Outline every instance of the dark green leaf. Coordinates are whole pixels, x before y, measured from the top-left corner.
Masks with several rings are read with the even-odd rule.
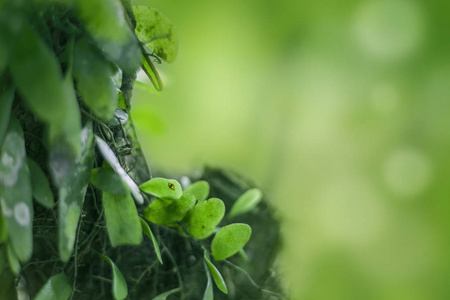
[[[210,186],[208,182],[203,180],[200,180],[188,186],[185,190],[186,191],[191,192],[196,197],[198,201],[202,202],[202,201],[206,200],[209,195],[210,190]]]
[[[216,234],[211,244],[211,249],[215,260],[219,261],[227,258],[233,255],[239,251],[246,244],[250,238],[251,234],[251,227],[246,224],[236,223],[238,224],[231,224],[221,228]]]
[[[256,207],[258,204],[262,199],[262,193],[259,189],[255,188],[253,188],[243,193],[233,205],[227,217],[229,218],[242,214],[246,213]]]
[[[142,229],[145,234],[150,238],[153,244],[157,257],[161,264],[163,264],[163,263],[160,251],[159,245],[153,233],[150,228],[150,227],[144,219],[140,218]]]
[[[192,236],[198,239],[203,239],[209,237],[214,231],[217,225],[219,224],[223,217],[225,212],[225,206],[222,200],[215,198],[211,198],[207,200],[197,204],[194,208],[191,209],[183,220]]]
[[[195,205],[196,199],[192,194],[188,192],[184,192],[180,198],[176,200],[170,200],[159,198],[154,200],[145,210],[143,214],[146,219],[151,222],[156,224],[165,225],[173,223],[179,220],[184,217],[187,212]]]
[[[27,162],[30,173],[31,184],[34,198],[37,202],[45,207],[51,209],[54,205],[54,199],[53,194],[48,181],[46,174],[42,170],[38,164],[34,161],[32,159],[28,158]]]
[[[31,182],[29,176],[29,169],[27,168],[25,146],[22,129],[17,119],[11,117],[0,155],[0,202],[3,216],[6,222],[9,234],[8,235],[13,249],[21,262],[25,262],[31,257],[32,251],[32,230],[33,212]]]
[[[207,253],[205,250],[204,258],[206,262],[210,272],[214,280],[216,285],[223,293],[228,294],[228,290],[225,282],[222,276],[218,270],[211,262],[208,257]]]
[[[139,188],[146,193],[151,194],[157,197],[166,199],[171,200],[175,200],[180,198],[182,194],[182,189],[180,184],[175,180],[168,179],[164,178],[153,178],[148,181],[142,184]]]
[[[20,263],[17,256],[16,255],[10,244],[9,243],[6,245],[8,262],[11,270],[16,276],[20,273],[21,268]]]
[[[142,241],[142,231],[136,207],[129,193],[125,195],[113,194],[103,191],[102,196],[102,201],[104,209],[108,234],[113,247],[120,245],[139,245]]]
[[[171,290],[170,290],[163,293],[159,295],[158,295],[151,300],[166,300],[168,296],[169,296],[178,292],[181,291],[181,288],[176,288]]]
[[[41,288],[39,292],[33,300],[65,300],[69,298],[72,292],[72,288],[67,277],[64,273],[60,273],[51,277],[50,277],[43,287]]]
[[[104,158],[115,172],[117,174],[118,174],[128,187],[130,190],[133,197],[138,204],[143,204],[144,200],[137,185],[125,171],[120,164],[117,158],[114,153],[110,148],[107,143],[97,136],[95,136],[95,141],[97,146],[101,153]]]
[[[124,278],[124,277],[119,269],[115,264],[109,257],[102,255],[101,256],[102,258],[108,262],[111,266],[113,271],[113,275],[112,292],[114,299],[119,300],[125,299],[127,297],[128,291],[127,284]]]
[[[59,252],[62,261],[66,261],[69,259],[72,252],[76,236],[76,231],[86,191],[88,185],[94,158],[93,135],[90,127],[85,127],[82,132],[82,153],[75,163],[75,166],[69,178],[62,183],[59,189],[59,224],[58,228],[59,232]]]
[[[170,63],[174,61],[176,57],[178,48],[178,41],[176,29],[172,23],[158,11],[156,9],[146,6],[133,6],[133,11],[137,24],[135,31],[137,37],[142,42],[158,56],[165,61]]]
[[[8,126],[10,117],[12,104],[14,99],[14,91],[15,91],[13,87],[5,87],[7,86],[0,88],[0,149],[2,149],[3,141],[5,135],[7,131]],[[4,85],[4,82],[0,80],[0,84]]]
[[[90,183],[96,187],[96,188],[109,193],[114,194],[124,195],[129,194],[129,190],[121,178],[109,168],[97,168],[92,170],[90,178]]]
[[[77,87],[82,96],[82,100],[92,111],[98,117],[106,121],[110,120],[113,116],[118,103],[118,99],[115,86],[112,77],[115,73],[111,65],[99,51],[97,47],[88,42],[87,38],[83,38],[75,42],[74,57],[74,78],[77,82]]]

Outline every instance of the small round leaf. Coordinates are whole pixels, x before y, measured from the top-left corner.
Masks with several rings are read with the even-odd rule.
[[[262,193],[260,189],[255,188],[249,190],[242,194],[234,204],[231,209],[227,217],[229,218],[242,214],[246,213],[256,207],[258,204],[262,199]]]
[[[196,200],[194,196],[188,192],[184,192],[180,198],[176,200],[170,200],[159,198],[153,201],[145,210],[143,214],[144,218],[153,223],[161,225],[165,225],[173,223],[179,220],[184,217],[187,212],[195,205]]]
[[[190,192],[201,202],[205,200],[206,200],[209,195],[210,190],[210,186],[208,182],[203,180],[200,180],[188,186],[185,190],[186,191]]]
[[[209,237],[214,231],[217,225],[219,224],[223,217],[225,212],[225,206],[222,200],[215,198],[211,198],[203,202],[199,203],[193,208],[189,212],[183,220],[192,236],[197,239],[203,239]]]
[[[172,180],[164,178],[153,178],[148,181],[140,185],[140,189],[146,193],[151,194],[159,198],[171,200],[175,200],[179,199],[182,195],[182,189],[180,184],[176,180]]]
[[[239,251],[248,241],[251,235],[251,227],[246,224],[237,223],[228,225],[220,229],[216,234],[211,244],[211,249],[215,260],[217,261],[225,259],[233,255]]]

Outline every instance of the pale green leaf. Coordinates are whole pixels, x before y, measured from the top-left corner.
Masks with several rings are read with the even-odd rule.
[[[114,153],[110,148],[107,143],[97,136],[95,136],[95,141],[97,146],[101,153],[104,158],[115,172],[117,174],[118,174],[128,187],[129,188],[134,199],[138,204],[143,204],[144,200],[140,192],[139,188],[136,184],[121,166],[117,158]]]
[[[170,200],[175,200],[180,198],[182,194],[182,189],[180,184],[175,180],[163,178],[153,178],[148,181],[142,184],[139,188],[146,193],[153,195],[159,198],[162,198]]]
[[[86,191],[89,181],[94,158],[93,135],[90,127],[86,126],[83,130],[81,135],[82,145],[82,152],[76,161],[73,171],[68,179],[63,182],[59,188],[58,217],[59,221],[58,232],[59,239],[58,242],[60,257],[62,261],[68,261],[72,252],[76,236],[76,231]]]
[[[185,190],[192,193],[196,197],[199,202],[206,200],[209,195],[210,190],[210,186],[208,182],[203,180],[200,180],[188,186]]]
[[[156,224],[165,225],[173,223],[179,220],[184,217],[187,212],[195,205],[196,199],[192,194],[188,192],[184,192],[180,198],[175,200],[169,200],[161,198],[156,199],[144,210],[143,216],[149,221]]]
[[[176,57],[178,49],[178,39],[176,30],[173,24],[156,9],[146,6],[133,6],[133,11],[137,24],[135,31],[137,37],[142,42],[160,58],[169,63],[174,61]]]
[[[242,214],[247,213],[258,205],[262,199],[262,193],[259,189],[255,188],[254,188],[247,191],[241,195],[233,205],[227,217],[229,218]]]
[[[214,231],[217,225],[219,224],[223,217],[225,212],[225,206],[222,200],[215,198],[211,198],[198,204],[190,210],[182,222],[186,225],[189,231],[195,239],[203,239],[209,237]]]
[[[59,273],[49,278],[45,284],[40,290],[34,299],[35,300],[67,300],[72,293],[72,288],[67,277],[64,273]]]
[[[206,260],[204,263],[205,271],[207,278],[207,283],[205,291],[203,295],[203,300],[213,300],[214,298],[213,288],[212,284],[212,280],[208,265],[207,266]]]
[[[90,178],[90,183],[96,188],[109,193],[113,194],[117,194],[124,195],[129,194],[129,190],[121,178],[109,168],[102,167],[104,168],[97,168],[92,170]]]
[[[139,245],[142,241],[142,231],[136,207],[129,193],[125,195],[113,194],[103,191],[102,195],[102,199],[105,215],[108,234],[111,244],[114,247],[121,245]]]
[[[28,158],[27,163],[28,163],[28,167],[30,171],[30,177],[33,194],[34,199],[40,204],[49,209],[54,206],[54,197],[48,180],[46,175],[37,163],[33,159]]]
[[[81,94],[83,102],[89,107],[96,116],[106,121],[110,120],[114,115],[118,103],[118,99],[115,86],[112,77],[115,73],[111,65],[99,51],[97,47],[89,42],[85,37],[76,41],[74,51],[74,65],[73,72],[75,81],[76,79],[78,89]]]
[[[237,223],[235,224],[231,224],[221,228],[215,235],[211,244],[211,249],[215,260],[219,261],[227,258],[233,255],[243,248],[250,238],[251,234],[251,227],[246,224]]]
[[[20,263],[17,256],[9,243],[6,246],[7,252],[6,250],[8,262],[11,270],[16,276],[19,275],[21,268]]]
[[[206,251],[205,250],[204,258],[206,262],[210,272],[214,280],[216,285],[223,293],[228,294],[228,289],[224,280],[218,269],[213,265],[209,259]]]
[[[32,235],[33,207],[32,202],[32,192],[29,171],[26,161],[26,155],[25,146],[22,129],[18,120],[12,116],[10,120],[8,128],[0,154],[0,202],[3,216],[8,228],[8,237],[14,251],[21,262],[27,262],[31,256],[33,246]]]
[[[162,257],[161,258],[160,248],[158,243],[150,227],[144,219],[140,218],[142,229],[144,233],[145,234],[150,238],[152,242],[158,259],[161,264],[163,264]]]
[[[170,290],[158,295],[151,300],[166,300],[168,296],[169,296],[176,293],[181,291],[181,288],[177,288]]]
[[[4,137],[7,131],[8,126],[11,112],[12,105],[14,98],[14,93],[15,89],[12,87],[8,87],[3,90],[0,90],[0,149],[2,148],[3,142]],[[0,84],[5,84],[5,82],[1,80],[0,79]]]
[[[115,264],[109,257],[103,255],[99,255],[110,264],[112,268],[113,273],[112,292],[114,299],[119,300],[125,299],[128,295],[128,291],[127,284],[123,275],[119,269]]]

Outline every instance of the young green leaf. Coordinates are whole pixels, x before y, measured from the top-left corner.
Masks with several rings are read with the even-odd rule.
[[[196,197],[199,202],[206,200],[209,195],[210,190],[210,186],[208,182],[203,180],[200,180],[188,186],[185,190],[192,193]]]
[[[74,49],[74,71],[73,69],[74,78],[77,82],[77,87],[82,96],[81,98],[85,104],[89,107],[96,116],[103,120],[107,121],[112,118],[116,109],[118,103],[118,99],[115,86],[112,77],[115,73],[110,62],[106,60],[97,47],[90,43],[85,37],[76,41]]]
[[[162,198],[170,200],[174,200],[179,199],[182,195],[182,189],[180,184],[175,180],[168,179],[164,178],[153,178],[148,181],[142,184],[139,188],[146,193],[151,194],[159,198]]]
[[[228,294],[228,289],[224,280],[222,276],[218,270],[211,262],[208,257],[207,253],[205,250],[204,258],[208,266],[210,272],[214,280],[216,285],[224,294]]]
[[[146,6],[133,6],[133,11],[137,24],[135,31],[137,37],[142,42],[158,56],[165,61],[170,63],[174,61],[176,57],[178,48],[178,41],[176,29],[173,24],[158,11],[156,9]]]
[[[114,299],[119,300],[125,299],[127,297],[128,293],[127,283],[126,282],[123,275],[119,269],[112,260],[108,257],[104,255],[100,255],[101,257],[111,265],[113,273],[112,292]]]
[[[95,136],[95,140],[96,144],[102,155],[111,167],[121,178],[129,188],[133,197],[138,204],[143,204],[144,200],[140,193],[139,188],[136,184],[131,178],[125,171],[120,164],[117,158],[114,153],[110,148],[107,143],[97,136]]]
[[[60,273],[51,277],[50,277],[43,287],[41,288],[39,292],[33,300],[59,300],[68,299],[72,292],[72,288],[70,284],[68,279],[64,273]]]
[[[251,227],[246,224],[237,223],[235,224],[231,224],[221,228],[215,235],[211,244],[211,249],[215,260],[219,261],[227,258],[233,255],[239,251],[246,244],[250,238],[251,234]]]
[[[120,176],[113,172],[111,169],[103,167],[104,168],[97,168],[92,170],[90,178],[90,183],[96,188],[109,193],[114,194],[124,195],[129,194],[129,190],[123,181]]]
[[[19,122],[15,117],[11,116],[7,132],[4,138],[3,146],[0,150],[0,201],[3,217],[7,224],[9,240],[14,251],[21,262],[26,262],[31,256],[33,247],[32,232],[33,211],[32,198],[32,192],[29,171],[26,162],[26,152],[22,129]]]
[[[111,194],[103,190],[102,197],[102,201],[104,209],[108,234],[112,246],[115,247],[119,245],[139,245],[142,241],[142,230],[136,207],[129,193],[125,195],[115,194]]]
[[[231,218],[238,215],[246,213],[256,207],[258,204],[262,199],[262,193],[259,189],[255,188],[254,188],[247,191],[241,195],[233,205],[227,217]]]
[[[30,171],[30,176],[33,195],[34,199],[40,204],[45,207],[51,209],[54,205],[54,197],[49,183],[46,175],[35,161],[29,158],[27,160],[28,167]]]
[[[160,248],[158,243],[153,233],[150,228],[150,227],[144,219],[140,218],[140,220],[143,232],[150,238],[152,242],[158,259],[161,264],[163,264],[162,257],[161,258]]]
[[[213,288],[212,284],[212,280],[210,272],[207,264],[205,260],[204,265],[205,271],[207,278],[207,283],[205,291],[203,295],[203,299],[201,300],[213,300],[214,298]]]
[[[190,210],[182,222],[186,225],[189,231],[195,239],[204,239],[210,236],[214,231],[217,225],[219,224],[223,217],[225,212],[225,206],[222,200],[215,198],[211,198],[198,204]]]
[[[187,212],[195,205],[196,199],[192,194],[188,192],[184,192],[180,198],[176,200],[169,200],[161,198],[155,199],[145,210],[143,214],[144,218],[153,223],[161,225],[165,225],[173,223],[179,220],[184,217]]]
[[[21,268],[20,263],[10,244],[9,243],[6,245],[8,262],[11,270],[16,276],[19,275]]]
[[[163,87],[163,85],[158,72],[156,68],[148,55],[143,55],[142,60],[142,68],[152,83],[154,87],[157,91],[162,91]]]
[[[166,300],[168,296],[169,296],[178,292],[181,291],[181,288],[176,288],[171,290],[170,290],[163,293],[159,295],[158,295],[151,300]]]
[[[12,105],[14,98],[14,93],[15,89],[12,86],[2,91],[0,91],[0,150],[2,147],[3,143],[3,139],[7,131],[8,126],[11,112]],[[4,84],[5,82],[1,80],[0,79],[0,84]]]
[[[62,182],[59,188],[58,218],[59,222],[58,231],[58,244],[61,261],[68,261],[72,252],[76,236],[76,231],[86,191],[89,181],[94,158],[94,149],[92,129],[87,125],[82,132],[82,153],[75,163],[73,171],[68,178]]]

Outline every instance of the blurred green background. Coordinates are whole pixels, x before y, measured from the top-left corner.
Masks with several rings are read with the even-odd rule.
[[[178,57],[174,64],[158,65],[166,89],[159,95],[136,89],[133,105],[133,116],[147,157],[153,167],[175,174],[191,173],[207,164],[235,169],[255,180],[277,208],[283,221],[284,245],[279,265],[292,299],[450,299],[450,258],[448,253],[450,218],[449,150],[450,146],[450,29],[449,5],[443,1],[388,0],[372,1],[293,1],[283,0],[213,1],[195,0],[191,1],[153,0],[152,4],[177,25],[180,44]]]

